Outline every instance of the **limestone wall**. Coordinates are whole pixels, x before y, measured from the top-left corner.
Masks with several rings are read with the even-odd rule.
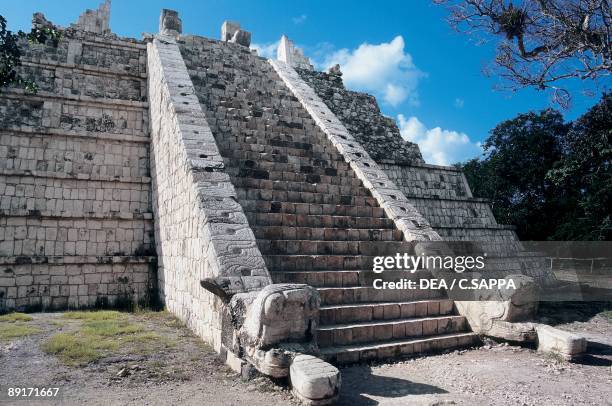
[[[70,307],[111,306],[150,302],[156,295],[154,246],[150,191],[149,162],[148,109],[146,89],[146,46],[138,41],[85,32],[79,29],[64,30],[60,41],[40,44],[19,43],[23,51],[21,75],[37,83],[39,90],[35,95],[13,88],[3,89],[0,95],[0,311],[12,310],[58,309]]]
[[[445,240],[456,241],[476,241],[487,243],[492,246],[519,242],[512,226],[498,224],[491,210],[488,200],[473,197],[464,175],[458,168],[425,164],[401,165],[397,164],[383,163],[381,167],[406,195],[411,203],[428,219],[432,226]],[[511,244],[515,252],[517,246]]]
[[[216,279],[230,290],[237,291],[257,290],[271,282],[269,275],[243,211],[236,199],[236,193],[227,174],[223,172],[223,161],[198,100],[177,44],[172,37],[159,36],[148,45],[149,85],[151,109],[153,200],[157,251],[159,262],[158,274],[162,297],[169,311],[175,314],[218,351],[222,350],[223,302],[199,284],[203,279]]]
[[[317,91],[307,84],[293,68],[283,62],[270,60],[271,64],[279,76],[324,133],[349,165],[357,177],[369,191],[384,211],[388,218],[392,219],[395,227],[403,233],[405,241],[436,241],[441,239],[420,212],[418,212],[403,193],[378,165],[356,138],[349,131],[335,114],[320,97]]]
[[[344,87],[341,76],[313,70],[299,69],[297,70],[301,78],[315,90],[317,94],[332,112],[339,118],[349,131],[375,161],[379,162],[410,163],[422,163],[423,159],[417,145],[406,141],[401,136],[399,130],[394,120],[381,114],[376,98],[366,93],[361,93],[348,90]]]
[[[300,76],[314,91],[377,163],[387,176],[403,193],[409,202],[431,225],[434,230],[445,240],[479,241],[501,249],[502,244],[514,243],[518,240],[511,226],[497,224],[487,200],[473,197],[466,180],[461,171],[455,168],[427,164],[423,162],[417,145],[403,140],[393,119],[383,116],[379,109],[375,98],[367,94],[346,90],[342,82],[341,74],[336,69],[328,73],[302,69],[296,69]],[[516,251],[516,246],[511,244],[512,250]]]

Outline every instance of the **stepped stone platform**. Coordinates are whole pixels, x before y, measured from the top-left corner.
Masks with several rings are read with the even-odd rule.
[[[308,404],[328,404],[336,398],[340,381],[335,364],[393,358],[475,345],[483,333],[512,330],[514,321],[526,319],[535,306],[530,294],[535,283],[549,278],[539,254],[524,251],[511,226],[498,225],[486,200],[474,198],[460,169],[425,164],[417,145],[403,140],[394,121],[382,115],[374,97],[345,89],[338,67],[319,73],[285,35],[281,38],[277,60],[266,60],[249,47],[252,34],[235,22],[224,22],[219,40],[184,34],[178,12],[162,9],[158,34],[145,34],[142,40],[120,38],[110,32],[108,0],[98,10],[87,10],[58,40],[40,44],[20,43],[23,54],[19,74],[40,84],[36,94],[10,87],[0,92],[0,311],[75,308],[161,302],[215,349],[231,367],[244,373],[251,367],[274,377],[291,377],[296,392]],[[402,253],[415,256],[441,252],[460,256],[486,251],[488,273],[502,279],[510,274],[520,275],[519,295],[487,297],[487,303],[456,298],[451,289],[378,289],[374,281],[393,282],[402,279],[413,282],[439,276],[436,269],[373,273],[374,258]],[[33,22],[38,28],[53,25],[38,13]]]
[[[37,83],[38,91],[34,94],[11,88],[0,91],[0,309],[38,310],[125,305],[148,302],[156,295],[155,261],[150,186],[146,54],[146,46],[139,41],[121,38],[77,24],[62,32],[62,38],[56,43],[34,44],[24,41],[19,44],[22,51],[20,75]],[[50,24],[40,15],[35,15],[34,25]],[[99,17],[108,19],[108,13]]]

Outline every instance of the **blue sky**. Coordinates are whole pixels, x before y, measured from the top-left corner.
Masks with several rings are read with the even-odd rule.
[[[419,143],[427,162],[447,165],[480,154],[478,143],[485,139],[489,130],[501,121],[532,109],[542,109],[549,106],[549,94],[525,89],[513,94],[492,89],[497,80],[483,76],[482,69],[492,57],[494,51],[491,45],[478,46],[466,36],[454,32],[444,20],[447,11],[428,0],[366,2],[334,0],[286,1],[207,1],[113,0],[111,8],[111,28],[117,35],[140,38],[142,32],[156,32],[160,9],[167,8],[178,10],[183,22],[183,32],[219,39],[221,23],[226,19],[239,21],[243,28],[252,32],[252,42],[265,53],[270,51],[282,34],[286,34],[320,67],[336,62],[342,64],[346,86],[376,95],[384,113],[397,119],[404,136]],[[29,29],[32,12],[41,11],[54,23],[63,26],[75,21],[84,8],[95,8],[101,0],[26,1],[0,0],[0,13],[6,17],[11,29]],[[575,91],[572,108],[564,113],[569,120],[577,117],[598,101],[598,97],[586,97]]]

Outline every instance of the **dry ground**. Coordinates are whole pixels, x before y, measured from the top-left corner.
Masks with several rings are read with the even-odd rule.
[[[247,381],[242,380],[217,361],[215,353],[166,312],[119,313],[111,312],[73,313],[69,312],[0,317],[0,386],[60,386],[63,392],[62,400],[57,402],[44,401],[37,404],[171,405],[277,405],[296,404],[288,390],[263,378]],[[342,368],[343,382],[340,405],[439,405],[454,404],[477,405],[612,405],[612,313],[578,307],[569,309],[544,308],[542,314],[546,321],[566,330],[586,332],[592,341],[600,342],[581,363],[568,363],[527,348],[491,343],[480,348],[406,360],[391,364],[358,365]],[[20,400],[17,405],[28,404]]]
[[[167,313],[144,312],[140,313],[121,313],[119,318],[97,320],[89,318],[65,318],[71,313],[44,313],[30,314],[32,321],[0,322],[0,386],[60,386],[63,392],[62,400],[57,402],[44,401],[38,404],[93,405],[250,405],[291,404],[292,398],[287,390],[263,379],[247,382],[243,381],[216,359],[215,352]],[[38,330],[29,335],[13,338],[2,337],[2,332],[13,330],[15,324]],[[97,354],[83,348],[90,349],[92,337]],[[58,351],[54,355],[44,352],[43,348],[49,351]],[[26,405],[22,400],[15,405]]]

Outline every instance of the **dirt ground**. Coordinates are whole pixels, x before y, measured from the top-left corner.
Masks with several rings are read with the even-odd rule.
[[[73,330],[79,321],[65,321],[60,313],[29,314],[34,319],[26,324],[42,329],[40,333],[8,341],[0,341],[0,386],[60,386],[62,392],[60,402],[42,401],[37,404],[46,405],[56,404],[69,405],[245,405],[263,406],[273,404],[293,404],[290,391],[261,378],[254,381],[243,381],[224,365],[217,360],[215,352],[169,315],[152,313],[128,314],[129,321],[144,326],[146,331],[156,332],[173,345],[169,348],[164,348],[154,352],[132,351],[128,348],[111,354],[85,366],[74,366],[66,365],[53,355],[48,355],[41,350],[41,344],[55,333]],[[28,404],[21,400],[13,403],[20,406]]]
[[[567,303],[561,305],[543,304],[540,309],[539,321],[567,331],[578,332],[589,340],[588,355],[578,362],[570,363],[549,355],[540,354],[533,349],[488,341],[481,347],[438,355],[416,358],[392,364],[358,365],[342,369],[343,385],[339,405],[520,405],[612,405],[612,307],[608,304],[577,304]]]
[[[297,403],[285,386],[276,385],[264,377],[245,382],[216,359],[216,354],[167,313],[138,313],[124,315],[130,323],[143,327],[142,335],[149,331],[159,335],[152,344],[154,350],[128,344],[106,352],[97,360],[83,365],[67,365],[65,361],[40,349],[54,334],[76,332],[83,322],[78,320],[66,320],[62,313],[30,314],[32,320],[24,323],[40,331],[29,336],[0,340],[0,386],[58,386],[62,388],[62,399],[56,402],[45,401],[37,404],[140,405],[293,405]],[[483,347],[406,360],[390,364],[356,365],[342,368],[341,405],[444,405],[453,404],[478,405],[612,405],[612,319],[610,315],[580,308],[572,309],[573,318],[557,317],[568,314],[557,309],[543,309],[542,316],[548,323],[569,331],[579,331],[587,335],[592,342],[588,356],[578,363],[570,363],[537,353],[532,349],[488,342]],[[29,403],[17,400],[16,406]]]

